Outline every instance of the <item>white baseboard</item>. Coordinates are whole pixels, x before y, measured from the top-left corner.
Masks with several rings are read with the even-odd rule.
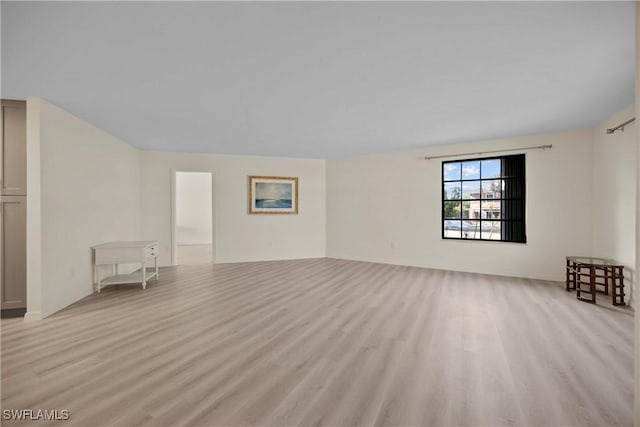
[[[477,274],[498,276],[518,278],[554,282],[564,282],[565,279],[563,275],[559,276],[552,276],[541,274],[532,275],[515,271],[486,271],[466,270],[454,267],[446,266],[438,266],[423,264],[408,263],[394,260],[365,258],[346,256],[341,256],[327,255],[325,258],[372,263],[420,268],[438,270]]]
[[[25,314],[24,319],[24,321],[37,321],[42,320],[42,313],[40,312],[35,312],[33,311],[29,312],[29,311]]]

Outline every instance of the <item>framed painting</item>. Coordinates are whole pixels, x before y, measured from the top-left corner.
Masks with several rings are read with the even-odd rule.
[[[252,176],[248,176],[248,214],[298,214],[298,177],[292,177]]]

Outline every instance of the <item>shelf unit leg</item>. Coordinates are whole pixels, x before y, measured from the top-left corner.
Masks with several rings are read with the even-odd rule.
[[[620,306],[626,305],[624,298],[625,297],[624,290],[624,273],[622,267],[612,267],[612,280],[613,294],[612,301],[613,305]]]
[[[582,285],[583,271],[582,273],[583,267],[580,265],[575,264],[577,265],[575,266],[576,272],[576,297],[577,299],[581,299],[582,293]]]
[[[592,298],[593,299],[589,302],[596,303],[596,279],[595,275],[596,271],[595,266],[590,266],[590,278],[589,287]]]

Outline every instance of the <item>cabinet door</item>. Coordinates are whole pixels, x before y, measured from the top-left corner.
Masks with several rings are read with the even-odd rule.
[[[1,104],[0,125],[2,138],[0,148],[0,195],[27,195],[26,164],[26,102],[22,101],[1,100]]]
[[[26,196],[0,196],[0,288],[1,292],[0,299],[2,309],[26,308]]]

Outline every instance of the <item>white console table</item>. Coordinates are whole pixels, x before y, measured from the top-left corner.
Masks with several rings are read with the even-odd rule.
[[[94,284],[96,292],[100,292],[102,287],[109,285],[120,284],[140,283],[143,289],[146,289],[147,280],[154,278],[158,280],[158,260],[159,248],[158,241],[122,241],[120,242],[111,242],[93,246],[94,276]],[[140,263],[140,269],[128,274],[119,274],[118,268],[118,264],[131,264],[133,263]],[[113,265],[113,275],[105,278],[100,278],[99,265]],[[149,265],[153,265],[153,267],[146,267]]]

